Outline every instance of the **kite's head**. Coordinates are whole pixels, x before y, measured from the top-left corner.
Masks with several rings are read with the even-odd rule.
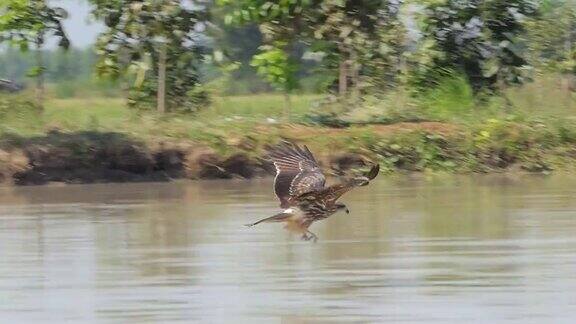
[[[346,212],[348,215],[350,212],[346,205],[342,203],[336,203],[337,212],[338,211],[342,211],[342,210]]]
[[[364,176],[360,176],[356,177],[351,180],[354,186],[365,186],[369,184],[370,179]]]
[[[379,166],[380,165],[377,164],[373,165],[369,172],[363,175],[355,177],[351,179],[353,185],[356,186],[364,186],[368,185],[371,180],[372,180],[378,175],[379,171]]]

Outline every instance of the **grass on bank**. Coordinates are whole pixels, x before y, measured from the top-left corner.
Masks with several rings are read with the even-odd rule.
[[[338,118],[351,124],[390,124],[401,122],[439,121],[457,124],[478,124],[490,119],[544,120],[569,119],[576,117],[576,95],[562,87],[563,79],[555,75],[545,75],[524,86],[507,90],[506,95],[511,106],[501,97],[489,97],[479,104],[467,83],[460,75],[448,78],[433,88],[414,97],[405,88],[376,98],[365,98],[362,107],[349,111],[350,105],[331,104],[318,108],[323,95],[299,94],[291,95],[291,122],[299,123],[312,121],[307,116],[320,112],[335,111]],[[284,122],[284,97],[278,94],[263,94],[225,97],[219,96],[213,97],[210,106],[193,115],[169,115],[164,117],[151,113],[140,114],[125,107],[122,99],[114,95],[106,96],[87,93],[71,98],[60,98],[53,90],[52,97],[47,101],[45,111],[41,119],[33,118],[15,118],[0,120],[0,130],[14,132],[19,134],[40,133],[53,128],[72,131],[87,129],[94,130],[117,130],[143,135],[147,133],[158,135],[165,132],[167,136],[189,137],[196,128],[202,131],[223,127],[228,129],[246,126],[248,131],[256,124],[270,125]],[[21,96],[33,98],[31,93]]]
[[[40,134],[48,130],[57,129],[65,131],[97,130],[126,132],[144,136],[149,133],[159,135],[158,131],[162,130],[167,136],[176,135],[179,129],[185,128],[189,130],[213,128],[228,126],[240,126],[244,124],[276,124],[284,121],[283,110],[284,101],[283,96],[274,94],[264,94],[260,95],[226,97],[214,98],[211,106],[193,115],[173,115],[161,116],[154,113],[140,113],[127,108],[122,98],[112,97],[108,98],[102,97],[71,98],[65,99],[48,99],[41,117],[32,111],[28,114],[24,111],[17,113],[11,113],[12,107],[6,107],[6,117],[0,116],[0,131],[4,133],[9,132],[25,136]],[[313,104],[321,96],[317,95],[301,95],[292,97],[291,118],[295,121],[299,121],[310,111]],[[18,96],[16,102],[22,102],[28,100],[28,96]],[[187,137],[187,131],[176,136]]]
[[[512,105],[511,110],[501,97],[487,98],[480,107],[462,80],[452,79],[415,99],[401,90],[379,98],[367,98],[362,108],[342,113],[339,117],[357,125],[342,129],[334,129],[306,123],[306,115],[317,112],[315,104],[322,97],[318,95],[292,95],[291,124],[283,123],[284,99],[282,95],[270,94],[213,98],[211,106],[193,115],[172,115],[162,116],[152,113],[138,113],[125,107],[122,99],[113,97],[91,97],[60,99],[49,99],[41,116],[32,111],[15,113],[12,106],[3,105],[0,97],[0,132],[25,136],[41,135],[52,129],[68,132],[87,131],[120,132],[142,141],[195,141],[211,147],[224,154],[240,150],[256,156],[264,144],[275,142],[280,138],[293,138],[309,144],[318,155],[324,156],[340,152],[356,152],[381,161],[384,170],[406,170],[485,171],[508,168],[513,164],[530,171],[545,171],[570,168],[576,158],[576,105],[574,95],[555,86],[559,80],[552,77],[515,89],[510,89],[506,94]]]

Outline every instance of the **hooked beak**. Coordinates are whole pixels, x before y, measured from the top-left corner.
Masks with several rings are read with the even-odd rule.
[[[361,186],[366,186],[369,184],[370,180],[372,180],[378,175],[379,171],[379,166],[380,165],[376,164],[371,169],[365,176],[358,178],[364,182],[361,183],[357,185]]]
[[[357,185],[360,186],[366,186],[368,185],[370,181],[369,179],[365,177],[361,177],[360,179],[359,177],[359,181],[362,181]]]

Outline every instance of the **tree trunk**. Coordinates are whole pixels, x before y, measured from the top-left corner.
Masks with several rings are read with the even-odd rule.
[[[129,101],[130,93],[130,84],[125,72],[123,72],[125,68],[129,65],[130,61],[129,54],[125,51],[121,51],[120,56],[120,67],[122,72],[120,72],[119,79],[119,85],[121,90],[122,96],[126,105],[128,105]]]
[[[165,98],[166,92],[166,49],[166,45],[162,44],[160,48],[159,54],[158,71],[158,78],[157,101],[157,109],[158,113],[163,114],[166,112],[166,102]]]
[[[406,85],[403,81],[406,74],[406,70],[407,70],[405,58],[401,56],[397,61],[396,65],[396,69],[398,76],[394,76],[396,77],[395,83],[398,87],[397,100],[397,106],[402,112],[406,106],[406,101],[407,95],[405,94],[406,90]]]
[[[576,78],[573,73],[569,73],[567,77],[567,88],[566,92],[567,108],[571,111],[573,105],[572,94],[576,89]],[[574,37],[576,36],[574,30],[575,27],[573,23],[570,23],[568,31],[568,36],[566,40],[564,45],[566,53],[572,53],[573,49]]]
[[[291,119],[291,102],[289,93],[286,90],[284,93],[284,118],[285,122],[290,123]]]
[[[338,92],[340,97],[345,97],[347,93],[348,71],[348,62],[343,53],[340,59],[339,68],[339,90]]]
[[[564,73],[560,75],[560,87],[563,93],[565,102],[565,107],[566,105],[567,109],[572,109],[572,95],[576,90],[576,77],[571,73]]]
[[[351,53],[349,67],[350,65],[351,87],[352,85],[351,93],[353,102],[356,103],[359,98],[360,93],[359,92],[359,78],[360,80],[359,73],[360,68],[358,62],[356,53],[354,51]]]
[[[513,111],[514,105],[512,101],[508,96],[505,91],[503,87],[504,86],[501,86],[499,91],[501,95],[505,102],[504,109],[507,114],[511,114]]]
[[[45,91],[44,82],[44,70],[45,70],[42,50],[43,46],[43,37],[38,35],[36,46],[36,51],[35,56],[37,69],[36,82],[36,102],[39,107],[44,108],[44,95]]]

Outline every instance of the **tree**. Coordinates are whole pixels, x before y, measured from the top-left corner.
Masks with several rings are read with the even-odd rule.
[[[370,71],[376,72],[377,61],[390,54],[390,48],[397,48],[400,42],[393,44],[390,40],[396,41],[400,38],[389,37],[382,29],[399,33],[398,14],[402,0],[337,0],[319,1],[309,0],[287,1],[245,0],[237,1],[221,0],[217,3],[229,9],[228,22],[237,24],[248,23],[257,23],[263,35],[266,46],[262,47],[262,51],[273,51],[270,55],[263,53],[258,54],[259,57],[278,57],[278,49],[283,49],[288,57],[293,55],[295,46],[304,43],[310,50],[323,54],[322,64],[328,73],[336,71],[338,83],[338,91],[341,97],[345,97],[350,93],[350,85],[354,94],[359,92],[362,74]],[[362,68],[372,64],[372,68]],[[299,61],[292,58],[293,63]],[[294,72],[299,69],[289,69]]]
[[[279,90],[283,92],[285,96],[285,107],[284,112],[286,120],[290,121],[290,93],[298,87],[298,84],[296,76],[297,66],[293,59],[290,57],[282,43],[276,43],[275,46],[262,46],[262,52],[254,56],[251,64],[257,68],[257,72],[265,77],[267,81]]]
[[[532,64],[541,70],[561,73],[576,76],[576,0],[550,0],[542,2],[540,9],[540,16],[527,20],[525,24],[527,30],[526,41],[530,53],[529,58]]]
[[[44,94],[44,84],[45,64],[43,54],[43,47],[47,38],[51,36],[57,37],[59,46],[66,49],[70,46],[70,42],[64,30],[62,21],[67,18],[67,12],[62,8],[49,6],[45,0],[2,0],[0,10],[0,42],[4,41],[8,41],[13,45],[19,46],[22,51],[27,51],[32,45],[36,50],[36,67],[31,71],[30,75],[35,76],[36,80],[37,103],[42,107]]]
[[[368,0],[344,1],[332,0],[319,2],[311,19],[313,42],[313,50],[320,51],[326,54],[324,62],[327,67],[336,68],[337,63],[339,95],[345,96],[351,91],[356,97],[361,88],[360,83],[381,85],[383,79],[387,83],[391,81],[390,77],[396,74],[399,63],[399,57],[403,47],[405,31],[399,19],[400,8],[403,4],[403,0]],[[370,82],[362,82],[361,78],[365,80]]]
[[[263,38],[256,23],[249,23],[240,25],[225,23],[229,13],[228,7],[214,6],[210,6],[210,20],[211,24],[207,30],[207,34],[211,39],[214,50],[214,64],[210,68],[208,78],[217,79],[223,91],[227,93],[237,93],[269,91],[271,86],[259,77],[255,68],[250,64],[254,55],[259,53],[259,49],[263,44]]]
[[[180,0],[91,0],[95,5],[93,15],[105,22],[107,30],[99,36],[96,46],[99,55],[98,70],[100,74],[123,79],[127,83],[126,76],[131,73],[135,75],[133,86],[129,86],[130,102],[135,105],[149,103],[155,92],[157,112],[163,113],[167,110],[165,105],[174,106],[188,103],[187,97],[198,83],[198,65],[202,58],[203,41],[200,32],[207,18],[205,5],[199,1],[190,1],[192,5],[184,5]],[[155,76],[150,76],[148,71],[152,69],[156,71]]]
[[[299,60],[293,56],[296,44],[304,34],[304,30],[308,28],[306,24],[305,13],[312,5],[314,1],[307,0],[285,1],[247,0],[236,1],[228,0],[218,0],[217,4],[226,9],[227,14],[225,18],[225,23],[239,25],[258,24],[263,40],[264,45],[259,47],[259,53],[254,55],[251,63],[264,78],[276,88],[283,91],[285,96],[285,117],[289,119],[290,97],[290,92],[298,88],[298,79],[296,75],[298,68],[296,64]]]
[[[431,48],[435,53],[431,68],[432,72],[449,69],[459,71],[465,75],[476,93],[483,90],[496,91],[502,86],[523,83],[526,79],[525,71],[529,66],[525,52],[521,42],[521,36],[524,32],[523,19],[537,14],[537,5],[535,1],[527,0],[437,0],[427,2],[424,21],[424,33],[426,38],[435,42]],[[433,78],[428,73],[427,78]]]

